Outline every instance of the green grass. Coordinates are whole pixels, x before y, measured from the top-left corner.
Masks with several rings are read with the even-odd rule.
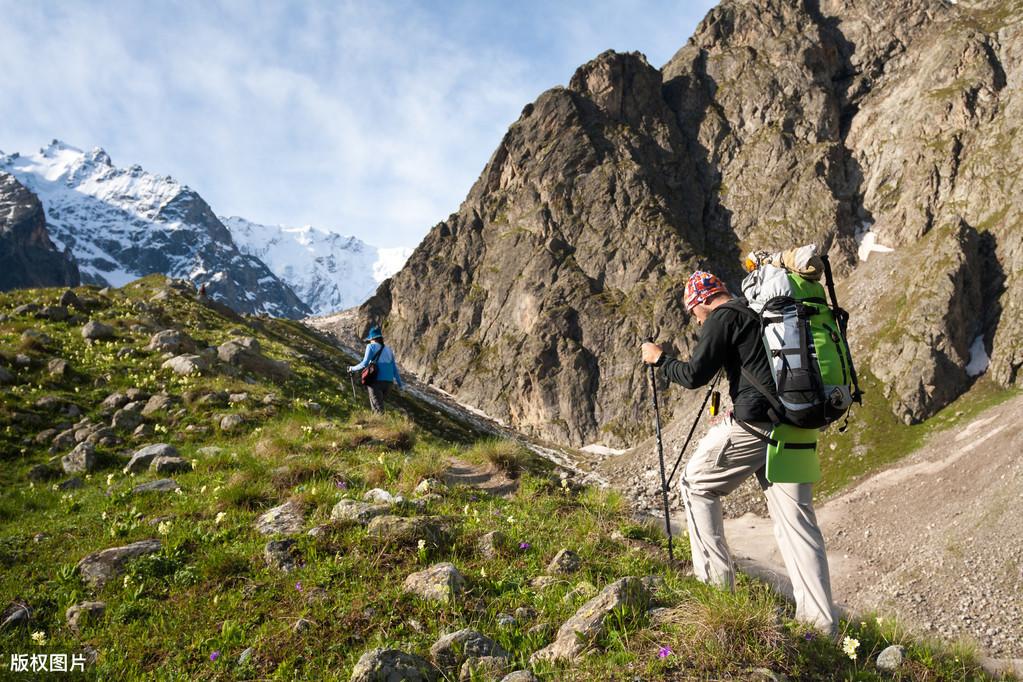
[[[820,454],[823,477],[815,488],[815,494],[822,496],[831,495],[843,489],[853,482],[895,463],[921,446],[933,434],[965,424],[985,410],[1020,394],[1019,389],[1006,389],[985,378],[980,379],[965,393],[928,420],[915,425],[906,425],[895,416],[884,397],[881,383],[868,371],[860,371],[860,385],[865,392],[863,406],[853,405],[848,427],[844,433],[840,431],[841,422],[834,424],[820,436],[818,450]]]
[[[119,341],[92,345],[82,342],[78,324],[45,322],[17,315],[0,324],[0,360],[7,364],[24,351],[36,360],[32,370],[16,370],[18,382],[0,389],[0,609],[17,600],[33,609],[31,627],[0,632],[0,678],[12,653],[75,653],[92,646],[99,657],[82,678],[120,680],[349,679],[355,663],[366,649],[385,645],[427,657],[429,648],[444,632],[470,626],[497,640],[521,668],[586,599],[570,592],[585,582],[598,589],[626,575],[659,575],[666,581],[654,604],[665,618],[643,611],[613,613],[597,650],[577,663],[536,668],[543,680],[603,680],[715,678],[746,679],[757,666],[798,679],[879,679],[870,658],[896,634],[874,633],[872,624],[848,624],[848,632],[863,642],[858,662],[845,657],[832,641],[811,637],[792,617],[792,609],[759,583],[743,578],[735,595],[718,592],[667,566],[662,538],[632,521],[625,500],[613,491],[562,486],[546,464],[532,459],[519,444],[486,439],[431,407],[399,394],[385,417],[366,413],[364,395],[353,399],[343,371],[348,359],[323,339],[295,322],[226,316],[176,292],[153,308],[139,309],[162,288],[162,278],[150,277],[117,291],[91,315],[117,325]],[[124,445],[100,449],[103,467],[83,478],[83,488],[64,492],[52,487],[65,477],[30,484],[27,470],[53,456],[33,436],[61,419],[34,406],[38,397],[53,395],[76,402],[91,419],[101,419],[99,404],[108,394],[136,386],[179,396],[180,404],[150,419],[162,432],[138,442],[123,432]],[[412,500],[419,481],[440,476],[450,459],[493,463],[518,476],[515,492],[502,498],[468,487],[444,488],[421,509],[410,503],[395,506],[395,514],[438,516],[449,530],[440,546],[382,546],[361,526],[329,523],[332,506],[378,486]],[[218,344],[238,334],[257,336],[266,354],[289,362],[294,375],[284,382],[218,373],[179,379],[160,367],[163,358],[142,350],[151,334],[131,327],[148,319],[158,327],[179,323],[204,342]],[[306,510],[305,529],[323,524],[321,535],[296,535],[303,563],[287,575],[267,567],[262,555],[267,539],[252,527],[259,514],[287,500]],[[181,493],[132,494],[131,489],[154,474],[123,475],[120,452],[158,439],[173,442],[194,468],[174,476]],[[90,552],[148,538],[161,540],[161,552],[136,561],[99,591],[86,586],[74,566]],[[921,679],[954,680],[981,677],[971,657],[935,643],[917,643],[896,632],[909,649],[909,666]],[[439,561],[452,561],[467,578],[465,597],[437,607],[402,592],[406,575]],[[578,551],[583,570],[541,590],[530,585],[559,549]],[[63,615],[72,604],[95,598],[106,602],[106,613],[75,634]],[[37,290],[0,294],[0,314],[28,301],[55,302],[59,290]],[[508,545],[492,558],[478,550],[478,538],[494,529],[506,534]],[[75,372],[61,380],[47,377],[44,361],[53,355],[69,359]],[[211,391],[247,392],[251,399],[223,407],[200,398]],[[537,610],[534,619],[502,627],[497,618],[522,606]],[[237,432],[223,433],[215,425],[217,415],[233,412],[247,420]],[[44,346],[21,347],[21,332],[38,328],[52,339]],[[129,359],[115,357],[123,345],[137,350]],[[292,630],[300,618],[314,623],[302,633]],[[242,666],[237,657],[250,646],[255,654]],[[99,299],[95,290],[81,288],[80,296]],[[34,643],[31,633],[44,633],[46,644]]]

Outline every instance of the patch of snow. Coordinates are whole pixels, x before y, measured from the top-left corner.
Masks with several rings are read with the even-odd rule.
[[[601,444],[593,443],[580,448],[583,451],[588,453],[606,456],[619,456],[624,454],[629,451],[625,449],[615,449]]]
[[[990,360],[985,348],[983,335],[981,334],[975,338],[970,348],[970,359],[965,369],[969,377],[975,377],[984,373],[989,366]]]
[[[855,238],[858,245],[858,256],[861,261],[867,261],[871,253],[875,252],[882,253],[892,252],[894,250],[890,247],[882,245],[876,242],[876,236],[872,231],[873,223],[865,221],[859,224],[855,233]]]

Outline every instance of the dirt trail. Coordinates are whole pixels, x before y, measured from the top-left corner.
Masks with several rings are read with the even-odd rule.
[[[923,447],[890,469],[880,472],[818,508],[818,517],[827,542],[835,601],[850,613],[879,612],[894,615],[913,630],[947,638],[961,638],[975,642],[984,653],[1012,663],[1023,673],[1023,494],[1023,396],[982,413],[965,428],[934,434]],[[769,520],[749,514],[726,522],[726,531],[733,554],[748,571],[776,579],[784,575]]]

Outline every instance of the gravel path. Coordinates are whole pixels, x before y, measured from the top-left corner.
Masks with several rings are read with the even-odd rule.
[[[818,508],[818,517],[826,538],[836,601],[853,613],[876,611],[894,615],[910,628],[946,639],[966,638],[991,657],[1023,660],[1023,513],[1023,398],[1016,398],[981,415],[965,428],[936,434],[922,448],[891,468],[874,476]],[[781,565],[768,520],[752,515],[727,521],[726,530],[734,555],[770,564]]]

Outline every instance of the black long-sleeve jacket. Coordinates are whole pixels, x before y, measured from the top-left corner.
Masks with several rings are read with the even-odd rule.
[[[662,355],[661,370],[669,380],[691,390],[709,383],[720,368],[724,368],[728,381],[735,417],[744,421],[764,422],[770,420],[768,416],[769,403],[761,393],[742,376],[741,369],[744,365],[768,390],[773,389],[775,385],[756,314],[749,310],[744,299],[735,299],[712,311],[703,325],[699,339],[688,362]]]

